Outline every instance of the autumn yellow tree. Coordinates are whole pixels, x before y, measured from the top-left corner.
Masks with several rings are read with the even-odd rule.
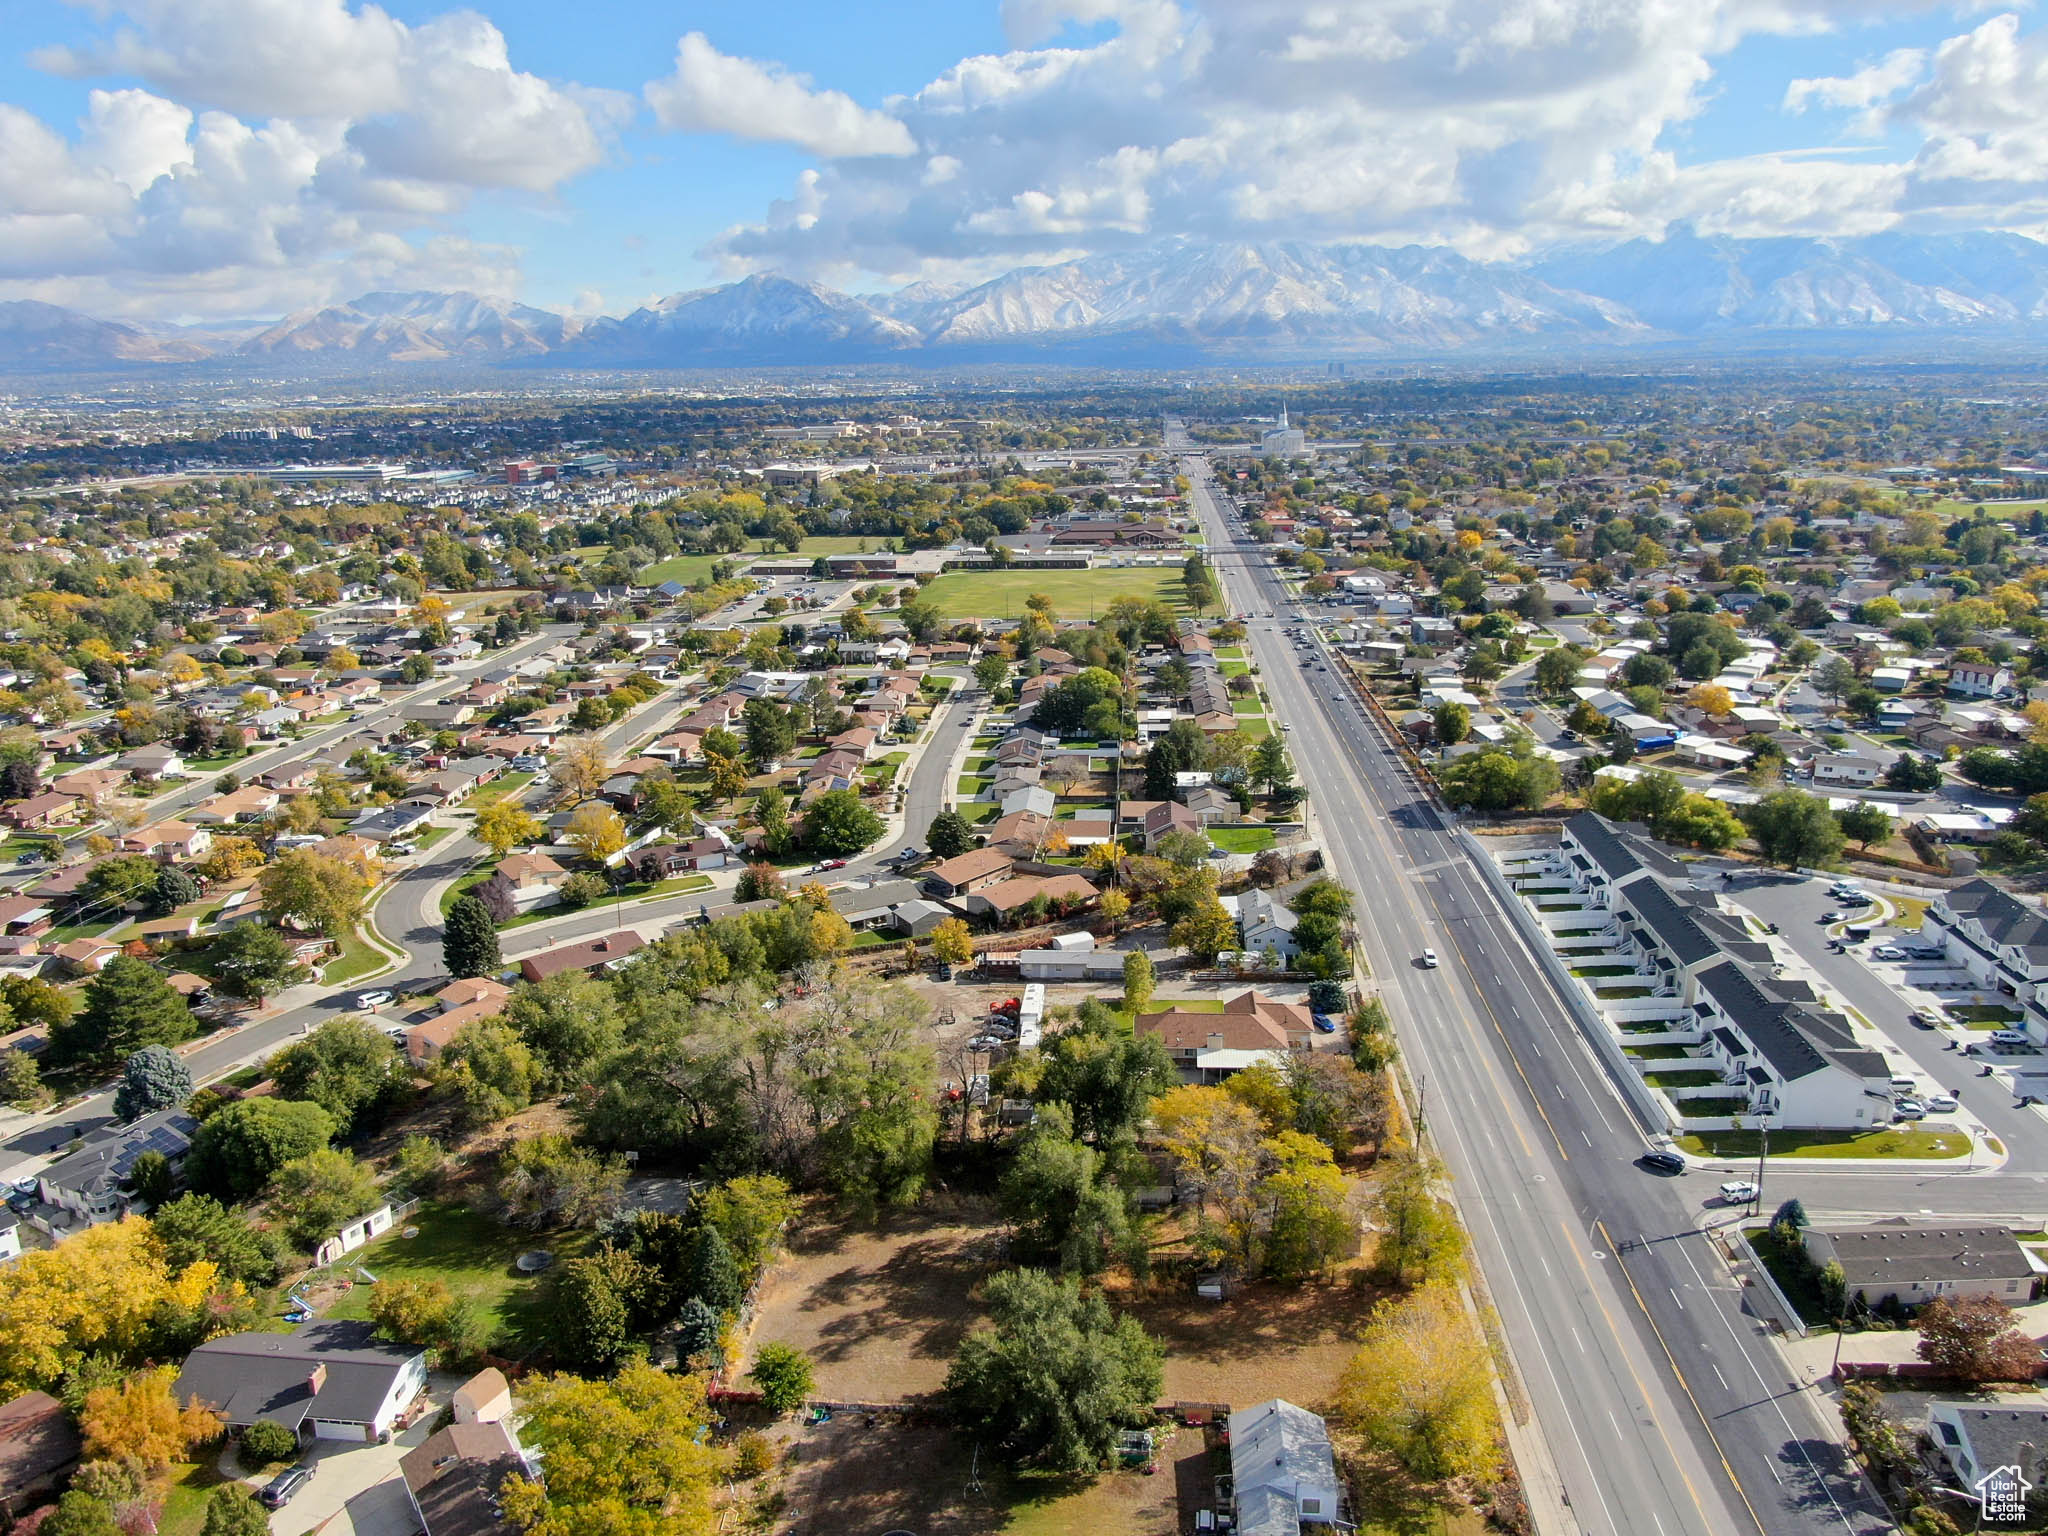
[[[192,1451],[218,1439],[226,1428],[220,1416],[197,1402],[181,1407],[172,1392],[177,1368],[166,1366],[135,1374],[118,1383],[96,1387],[87,1393],[80,1419],[87,1459],[138,1462],[150,1477],[162,1476],[173,1462],[186,1459]]]
[[[475,823],[475,836],[491,850],[494,857],[501,859],[514,847],[533,842],[541,836],[543,830],[538,820],[517,803],[509,799],[501,799],[491,803],[478,812]]]
[[[1258,1114],[1220,1088],[1183,1087],[1167,1091],[1152,1103],[1152,1118],[1166,1150],[1197,1190],[1203,1236],[1219,1255],[1233,1260],[1246,1274],[1255,1271],[1260,1238],[1260,1183],[1269,1162]]]
[[[973,953],[972,935],[963,919],[946,918],[936,925],[931,934],[932,953],[939,962],[950,965],[965,965],[972,961]]]
[[[1449,1285],[1429,1284],[1405,1296],[1385,1299],[1375,1307],[1358,1349],[1340,1377],[1336,1399],[1340,1415],[1371,1445],[1394,1459],[1415,1478],[1430,1482],[1491,1477],[1500,1463],[1500,1428],[1494,1402],[1490,1361],[1475,1323],[1464,1311],[1458,1291]]]
[[[627,829],[619,813],[609,805],[597,800],[587,800],[575,810],[566,829],[567,840],[576,845],[593,861],[603,863],[622,850],[627,840]]]
[[[1685,702],[1690,707],[1713,717],[1727,716],[1734,707],[1733,695],[1727,687],[1714,684],[1702,684],[1688,691]]]
[[[550,770],[565,802],[573,805],[596,796],[611,774],[610,757],[602,741],[595,737],[582,737],[572,741],[558,754]]]
[[[200,873],[210,880],[218,882],[232,880],[263,864],[264,856],[255,842],[247,837],[230,836],[215,836],[206,857],[198,866]]]

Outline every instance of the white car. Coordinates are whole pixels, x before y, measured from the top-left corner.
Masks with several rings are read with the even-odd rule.
[[[354,1001],[355,1009],[367,1011],[378,1009],[395,1001],[395,994],[389,990],[379,989],[364,992],[357,995]]]
[[[1723,1182],[1720,1187],[1720,1195],[1725,1204],[1747,1204],[1757,1197],[1757,1187],[1754,1182],[1743,1180]]]
[[[1422,965],[1426,968],[1436,968],[1440,965],[1438,957],[1434,949],[1425,949],[1422,953],[1421,959]]]
[[[1928,1114],[1952,1114],[1958,1110],[1959,1104],[1956,1098],[1946,1093],[1934,1093],[1928,1095],[1923,1102]]]

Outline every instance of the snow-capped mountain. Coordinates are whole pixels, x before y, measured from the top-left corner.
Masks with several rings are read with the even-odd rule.
[[[211,360],[216,366],[536,363],[571,367],[1028,358],[1135,362],[1427,355],[1461,351],[1599,348],[1691,340],[1782,345],[1787,334],[1828,333],[1838,349],[1870,338],[1960,333],[2002,339],[2048,339],[2048,244],[1994,233],[1830,239],[1727,240],[1677,229],[1661,241],[1555,251],[1524,264],[1477,263],[1442,248],[1184,241],[1011,271],[970,288],[925,283],[862,298],[775,274],[673,295],[621,317],[585,319],[467,293],[377,293],[245,331],[184,329],[102,321],[42,303],[0,304],[0,369],[116,367]]]

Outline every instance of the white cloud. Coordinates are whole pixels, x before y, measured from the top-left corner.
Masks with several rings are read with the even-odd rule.
[[[94,90],[72,140],[16,108],[0,106],[0,270],[21,282],[91,282],[113,308],[158,300],[167,286],[179,286],[201,306],[259,310],[301,301],[324,284],[330,297],[367,278],[397,282],[409,274],[485,278],[506,292],[509,252],[475,246],[443,227],[482,191],[541,198],[605,160],[614,130],[635,110],[631,97],[551,81],[514,67],[503,34],[482,14],[460,10],[408,26],[377,7],[336,0],[111,0],[102,35],[84,46],[43,50],[34,62],[70,76],[139,76],[146,89]]]
[[[739,138],[795,144],[823,157],[913,155],[918,147],[904,124],[887,114],[867,109],[840,91],[812,89],[808,80],[776,66],[720,53],[701,32],[690,32],[679,40],[673,74],[647,85],[644,93],[659,123],[672,129],[727,133]]]
[[[1925,74],[1927,59],[1925,49],[1901,48],[1846,77],[1795,78],[1788,87],[1782,104],[1783,110],[1796,114],[1805,112],[1809,106],[1852,110],[1858,114],[1851,124],[1856,132],[1873,138],[1882,134],[1884,125],[1879,108],[1918,82]]]

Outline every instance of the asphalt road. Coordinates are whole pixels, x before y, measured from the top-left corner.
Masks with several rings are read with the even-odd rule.
[[[1702,1231],[1712,1180],[1655,1178],[1634,1164],[1646,1142],[1513,925],[1337,674],[1294,652],[1272,619],[1252,624],[1252,644],[1339,878],[1369,897],[1358,926],[1366,958],[1384,990],[1434,1139],[1453,1175],[1479,1264],[1580,1529],[1586,1533],[1879,1532],[1891,1529],[1874,1495],[1825,1431]],[[1293,606],[1263,556],[1229,549],[1204,461],[1183,461],[1233,612],[1290,614]],[[1444,957],[1437,971],[1418,965],[1425,947]]]

